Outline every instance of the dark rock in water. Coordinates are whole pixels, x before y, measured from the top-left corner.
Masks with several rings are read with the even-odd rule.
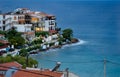
[[[30,52],[30,54],[38,54],[38,52]]]
[[[71,41],[72,43],[76,43],[80,41],[79,40],[75,38],[74,37]]]
[[[30,54],[38,54],[38,52],[36,51],[32,51],[34,52],[30,52]]]
[[[59,45],[57,46],[52,46],[51,49],[60,48],[63,46]]]

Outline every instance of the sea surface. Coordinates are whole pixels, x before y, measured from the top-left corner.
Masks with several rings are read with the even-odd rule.
[[[39,62],[39,68],[48,68],[53,69],[56,64],[56,62],[61,62],[61,66],[58,70],[64,70],[69,67],[69,71],[73,72],[81,77],[104,77],[104,66],[106,66],[106,77],[120,77],[120,2],[118,1],[66,1],[58,0],[60,1],[38,0],[39,1],[31,0],[32,1],[27,0],[13,1],[6,0],[4,1],[0,1],[1,3],[0,8],[0,9],[5,11],[10,11],[16,8],[21,7],[26,7],[32,9],[30,10],[35,10],[42,11],[55,15],[57,18],[57,26],[63,28],[61,29],[70,28],[72,29],[74,33],[74,37],[79,38],[80,42],[75,44],[63,46],[62,48],[58,49],[52,49],[45,52],[40,53],[36,55],[30,55]],[[1,7],[5,7],[3,8],[1,8]]]
[[[63,46],[61,49],[49,50],[46,52],[41,53],[37,55],[33,55],[33,56],[39,63],[39,67],[42,68],[48,68],[53,69],[56,64],[56,62],[61,62],[61,66],[59,70],[64,70],[69,67],[69,71],[73,72],[81,77],[103,77],[104,75],[104,65],[107,65],[106,66],[106,77],[120,77],[120,9],[119,11],[120,6],[120,2],[82,2],[76,1],[78,2],[72,1],[71,2],[67,2],[55,4],[56,8],[55,6],[53,10],[52,8],[52,14],[55,14],[57,18],[57,20],[58,26],[62,28],[62,29],[69,28],[73,29],[74,33],[74,37],[80,39],[80,42],[76,44],[72,45]],[[102,60],[109,60],[104,64],[104,61]]]

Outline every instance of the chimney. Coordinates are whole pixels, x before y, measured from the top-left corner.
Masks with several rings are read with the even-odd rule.
[[[52,72],[57,71],[59,68],[61,64],[61,62],[57,62],[56,65],[52,70]]]

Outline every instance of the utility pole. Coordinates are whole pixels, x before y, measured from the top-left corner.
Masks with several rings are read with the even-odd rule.
[[[66,73],[66,77],[69,77],[69,70],[68,72],[69,68],[67,68],[65,69]]]
[[[26,66],[28,67],[29,60],[28,59],[29,57],[29,53],[27,53],[26,58]]]
[[[106,77],[106,64],[107,60],[105,58],[104,60],[104,77]]]

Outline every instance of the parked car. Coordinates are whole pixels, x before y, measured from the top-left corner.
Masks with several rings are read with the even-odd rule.
[[[1,56],[5,53],[7,53],[7,51],[3,50],[0,51],[0,56]]]
[[[14,48],[10,48],[9,51],[14,51]]]

